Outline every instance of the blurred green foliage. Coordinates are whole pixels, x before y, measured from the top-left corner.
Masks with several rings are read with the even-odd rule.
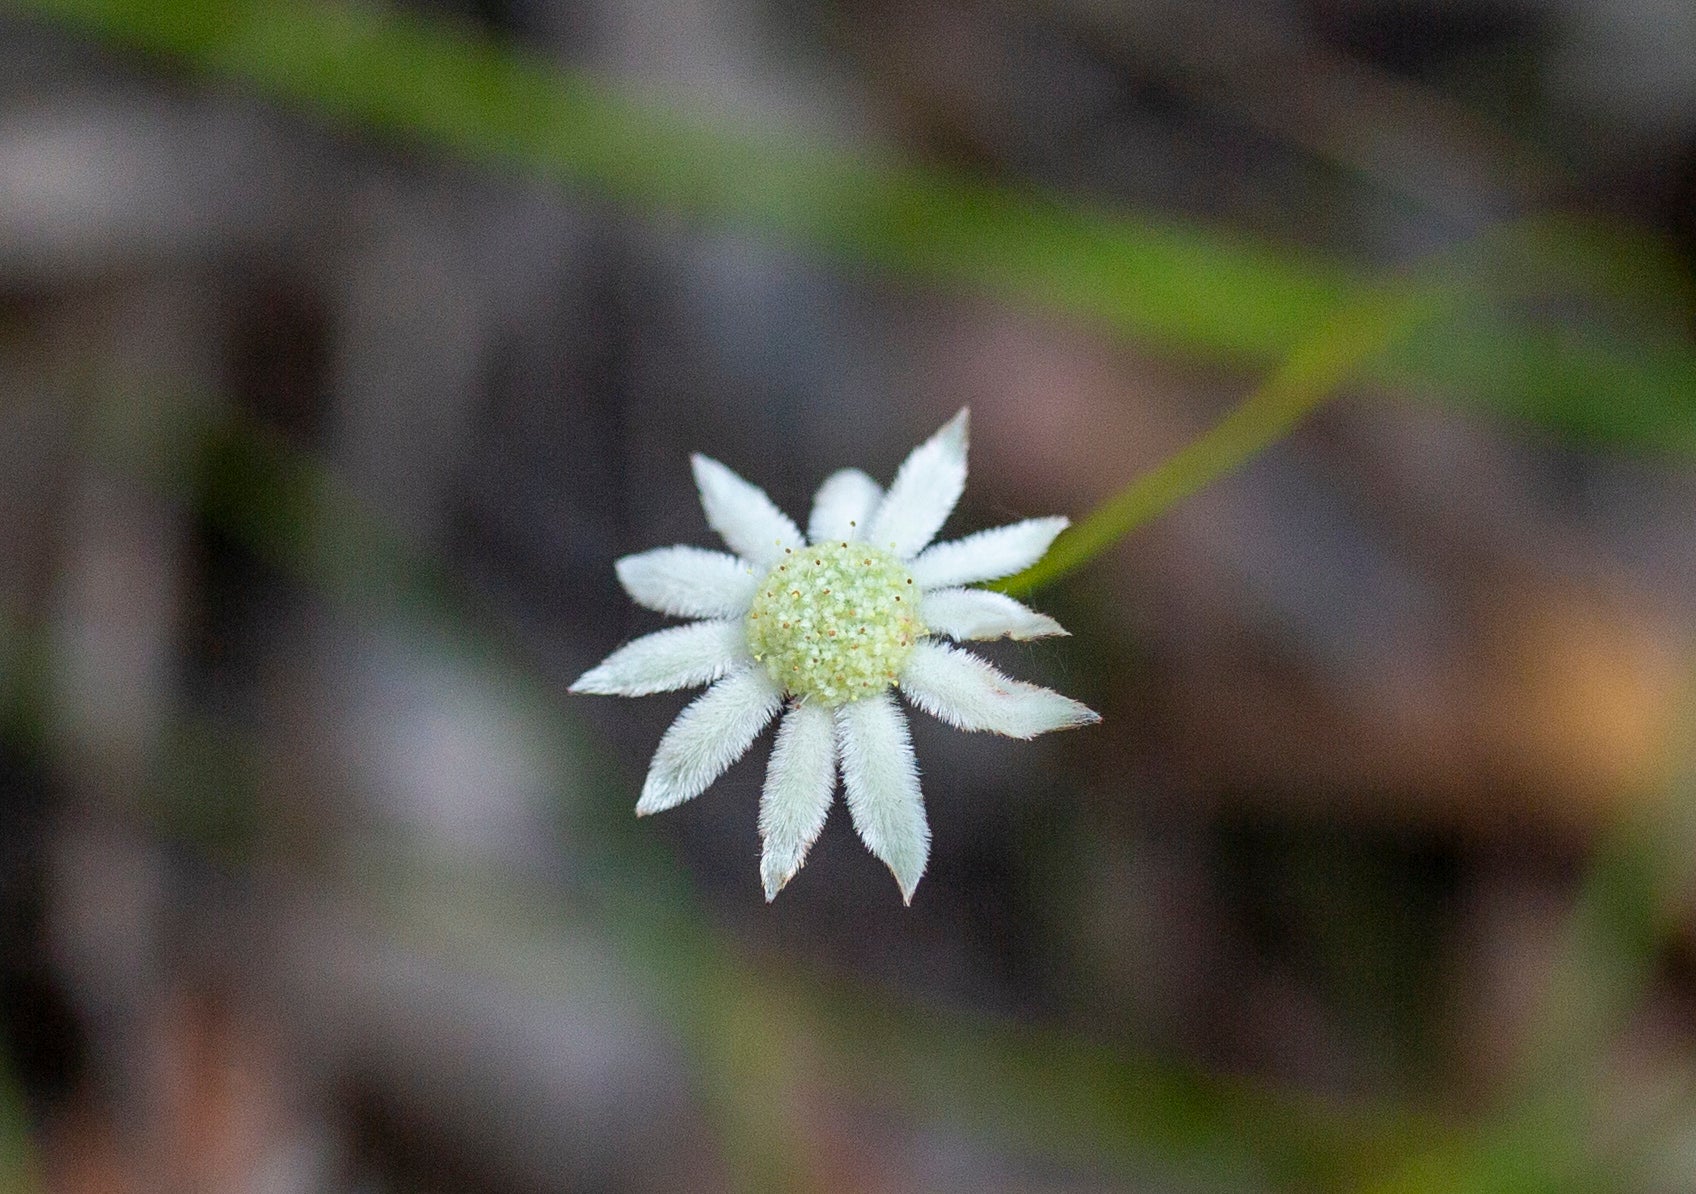
[[[666,211],[768,232],[898,276],[963,287],[1099,322],[1172,352],[1253,367],[1279,361],[1314,328],[1375,295],[1378,271],[1128,210],[1111,211],[767,132],[734,131],[525,52],[499,47],[446,23],[370,6],[300,0],[0,0],[0,10],[46,17],[234,79],[329,119],[538,177],[593,188],[641,211]],[[1500,300],[1497,286],[1466,292],[1467,301],[1368,364],[1368,376],[1414,390],[1535,421],[1589,439],[1688,453],[1696,448],[1696,352],[1671,329],[1689,285],[1669,248],[1616,224],[1550,221],[1499,261],[1498,272],[1514,293],[1571,285],[1626,296],[1632,319],[1554,319]],[[1642,327],[1646,304],[1660,333]]]
[[[40,1188],[40,1175],[33,1148],[23,1099],[8,1069],[0,1068],[0,1190],[12,1194],[30,1194]]]

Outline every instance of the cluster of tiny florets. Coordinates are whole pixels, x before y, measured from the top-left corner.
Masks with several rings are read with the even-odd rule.
[[[749,645],[755,659],[792,695],[834,706],[877,694],[895,681],[915,642],[927,632],[918,615],[918,590],[909,571],[891,554],[863,543],[835,541],[790,550],[762,581],[747,619]]]

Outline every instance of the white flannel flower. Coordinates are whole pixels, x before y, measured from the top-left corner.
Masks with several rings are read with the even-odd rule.
[[[661,811],[698,796],[745,752],[767,723],[783,711],[761,798],[762,880],[768,901],[795,875],[824,825],[840,766],[852,821],[868,849],[891,869],[908,903],[926,866],[929,833],[905,717],[888,689],[897,685],[913,705],[963,730],[987,730],[1018,738],[1099,721],[1097,713],[1054,691],[1009,678],[978,657],[937,640],[1030,639],[1067,633],[1053,620],[1000,593],[965,586],[1009,576],[1039,560],[1069,520],[1059,517],[1033,519],[930,545],[963,491],[967,468],[967,413],[964,409],[905,460],[887,492],[863,472],[849,468],[829,476],[816,495],[806,536],[757,488],[714,459],[691,458],[707,520],[736,555],[683,546],[661,548],[620,559],[616,574],[634,601],[665,614],[699,620],[633,640],[573,683],[573,693],[637,696],[708,684],[708,690],[685,708],[660,741],[636,807],[638,816]]]

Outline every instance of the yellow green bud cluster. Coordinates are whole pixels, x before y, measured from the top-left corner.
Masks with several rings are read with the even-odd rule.
[[[891,554],[863,543],[834,541],[789,551],[761,583],[747,618],[749,649],[779,685],[796,697],[833,707],[880,693],[894,681],[917,640],[928,632],[918,617],[919,592],[909,571]]]

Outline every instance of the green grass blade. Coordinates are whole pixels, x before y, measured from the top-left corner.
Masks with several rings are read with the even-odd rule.
[[[301,0],[0,0],[0,12],[34,15],[241,82],[339,123],[607,195],[638,210],[676,213],[724,226],[766,231],[854,263],[925,282],[999,296],[1093,321],[1167,349],[1262,367],[1282,359],[1310,330],[1373,291],[1366,271],[1314,255],[1127,211],[1110,212],[783,136],[747,132],[630,95],[585,73],[477,38],[455,24],[369,6]],[[1545,320],[1473,313],[1464,321],[1449,320],[1374,364],[1370,376],[1601,440],[1643,448],[1696,451],[1696,351],[1676,336],[1594,328],[1571,334]],[[1542,238],[1521,244],[1517,276],[1575,272],[1664,308],[1681,289],[1669,256],[1641,238],[1551,226]]]

